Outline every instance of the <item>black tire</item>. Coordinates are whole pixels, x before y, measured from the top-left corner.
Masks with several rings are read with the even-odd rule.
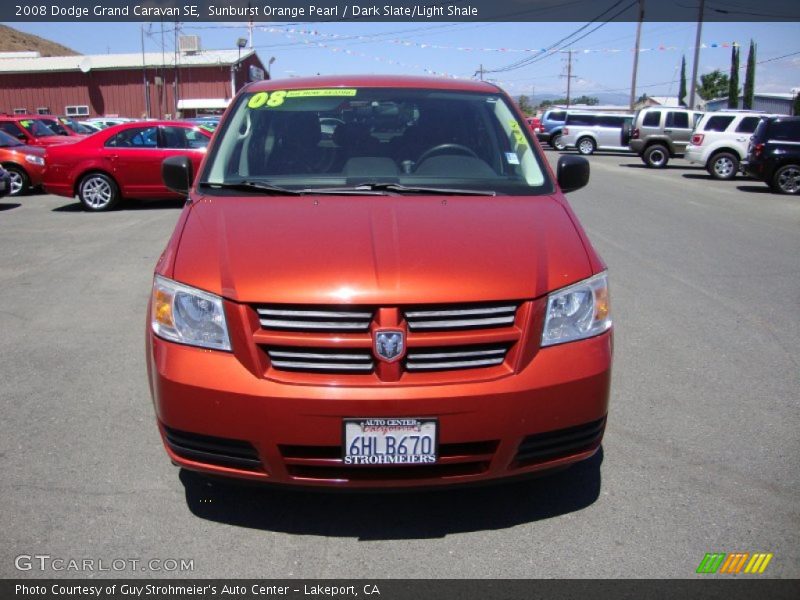
[[[93,172],[85,175],[81,180],[78,186],[78,196],[85,209],[92,212],[99,212],[111,210],[116,207],[121,198],[118,187],[114,180],[109,176],[103,173],[97,172]]]
[[[562,151],[567,148],[563,142],[563,135],[559,132],[551,136],[550,144],[555,150]]]
[[[665,168],[669,161],[669,152],[666,146],[659,144],[655,144],[647,147],[642,156],[643,162],[650,168]]]
[[[739,168],[739,158],[735,155],[729,152],[719,152],[710,158],[707,164],[707,170],[712,177],[719,180],[729,180],[735,178]]]
[[[21,168],[13,165],[9,165],[4,168],[10,175],[8,196],[13,197],[23,196],[29,193],[30,189],[30,179],[26,172]]]
[[[800,164],[788,164],[782,166],[775,171],[770,186],[774,192],[782,194],[796,195],[800,195]]]
[[[590,155],[594,153],[596,149],[596,144],[594,140],[588,136],[584,136],[577,141],[576,146],[579,153],[583,155]]]

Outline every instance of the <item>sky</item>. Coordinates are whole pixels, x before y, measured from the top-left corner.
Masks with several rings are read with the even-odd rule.
[[[488,71],[508,65],[547,47],[584,26],[580,23],[273,23],[255,23],[252,44],[265,65],[273,56],[272,78],[280,78],[324,74],[376,73],[473,77],[482,65]],[[750,38],[758,45],[758,65],[755,85],[758,92],[790,92],[792,88],[800,88],[800,23],[729,23],[705,22],[702,31],[699,66],[700,74],[719,68],[725,73],[729,71],[731,49],[723,46],[736,41],[743,46],[740,62],[743,70]],[[626,99],[630,89],[636,23],[607,23],[573,45],[572,94],[616,94]],[[637,92],[655,96],[677,95],[681,57],[685,54],[690,78],[697,23],[657,23],[643,23],[640,54]],[[84,54],[141,52],[141,30],[145,27],[145,50],[153,53],[162,51],[161,23],[8,23],[12,27],[56,41]],[[565,94],[567,53],[548,55],[523,68],[499,73],[488,72],[484,76],[513,94],[540,95]],[[188,23],[179,25],[183,34],[200,36],[203,49],[235,49],[237,38],[248,36],[247,23]],[[174,23],[164,22],[164,50],[169,53],[174,47]]]

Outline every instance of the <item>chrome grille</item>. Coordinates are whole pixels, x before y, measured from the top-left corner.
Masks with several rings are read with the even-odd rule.
[[[366,331],[369,327],[373,317],[373,312],[362,308],[356,309],[343,308],[334,310],[262,307],[256,309],[262,327],[266,329],[277,329],[306,331],[337,332]]]
[[[508,350],[508,346],[472,347],[467,346],[458,348],[453,347],[436,349],[409,349],[406,359],[406,370],[411,371],[428,371],[465,369],[495,366],[503,363]]]
[[[368,350],[352,349],[331,350],[321,349],[275,347],[266,349],[273,368],[285,370],[354,373],[368,373],[372,371],[374,364],[372,356]]]
[[[502,305],[470,306],[461,308],[445,309],[440,308],[422,309],[413,309],[403,312],[410,331],[434,330],[469,329],[510,326],[515,322],[517,304],[504,304]]]

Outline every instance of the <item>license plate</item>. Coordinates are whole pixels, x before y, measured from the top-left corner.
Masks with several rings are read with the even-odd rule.
[[[437,461],[438,424],[436,419],[414,418],[394,418],[344,419],[344,447],[343,462],[347,465],[394,465],[433,464]]]

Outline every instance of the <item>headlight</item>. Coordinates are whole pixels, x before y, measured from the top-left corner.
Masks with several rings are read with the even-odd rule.
[[[611,326],[607,273],[604,272],[583,281],[552,293],[548,297],[545,321],[541,346],[548,346],[592,337],[608,330]]]
[[[227,351],[231,349],[222,301],[220,297],[176,282],[157,275],[154,280],[152,296],[151,328],[155,334],[170,341],[195,346]]]
[[[29,163],[34,164],[40,166],[44,166],[45,162],[44,158],[34,155],[25,155],[25,160]]]

